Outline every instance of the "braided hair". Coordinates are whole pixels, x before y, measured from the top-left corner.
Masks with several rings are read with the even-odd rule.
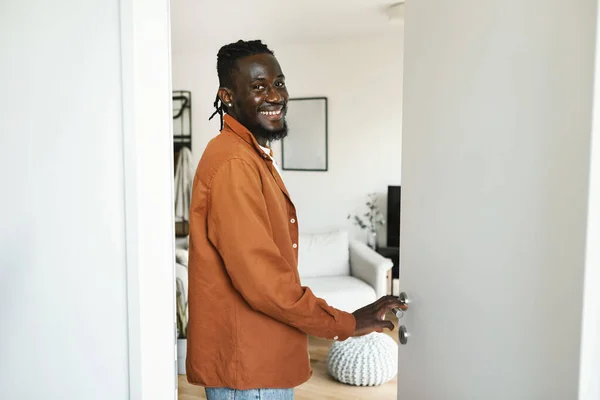
[[[237,61],[242,58],[253,55],[260,54],[269,54],[274,55],[274,52],[259,40],[246,41],[241,40],[225,45],[219,51],[217,57],[217,69],[220,88],[229,87],[230,89],[233,85],[233,75],[238,69]],[[218,94],[217,94],[214,105],[216,111],[211,115],[210,120],[219,113],[221,130],[223,129],[223,114],[228,111],[227,106],[223,104]]]

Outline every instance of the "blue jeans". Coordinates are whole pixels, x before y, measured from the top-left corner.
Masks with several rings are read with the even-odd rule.
[[[224,388],[205,388],[207,400],[294,400],[294,389],[261,389],[239,390]]]

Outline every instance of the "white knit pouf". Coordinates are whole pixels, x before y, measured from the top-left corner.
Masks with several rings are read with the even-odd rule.
[[[341,342],[334,342],[329,350],[326,361],[329,374],[335,379],[343,383],[359,386],[374,386],[383,384],[394,378],[398,371],[398,345],[392,338],[385,334],[376,332],[363,336],[350,338]]]

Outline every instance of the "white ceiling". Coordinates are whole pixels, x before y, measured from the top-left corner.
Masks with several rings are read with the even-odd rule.
[[[402,29],[402,24],[389,24],[386,8],[402,0],[231,0],[227,1],[211,0],[171,0],[171,23],[173,52],[189,52],[199,48],[225,44],[241,39],[261,39],[267,43],[275,43],[365,35],[376,35],[397,32]]]

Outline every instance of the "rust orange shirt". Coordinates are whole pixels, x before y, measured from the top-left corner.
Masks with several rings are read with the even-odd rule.
[[[268,155],[264,153],[252,134],[232,117],[226,114],[224,130],[208,144],[198,165],[194,180],[190,217],[189,276],[189,316],[186,369],[188,382],[208,387],[227,387],[241,390],[256,388],[293,388],[308,380],[312,374],[308,351],[308,335],[345,341],[354,331],[356,322],[353,315],[331,307],[322,299],[317,298],[310,289],[301,285],[298,270],[298,223],[295,207],[285,186]]]

